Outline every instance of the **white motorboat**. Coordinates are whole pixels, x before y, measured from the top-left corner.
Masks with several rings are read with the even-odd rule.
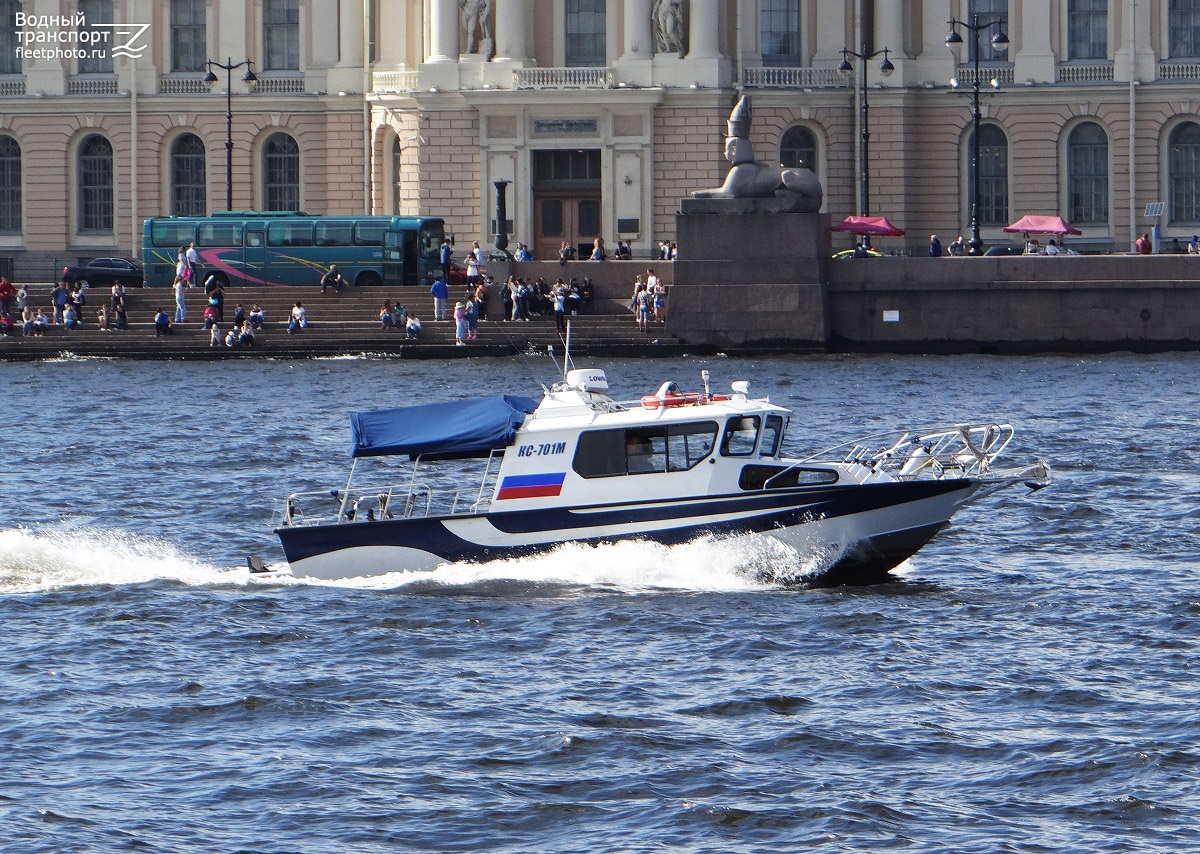
[[[446,562],[495,560],[544,552],[567,542],[597,544],[638,538],[672,545],[705,537],[772,536],[791,547],[810,584],[872,583],[887,579],[890,570],[919,550],[969,501],[998,488],[1021,482],[1034,488],[1048,484],[1051,470],[1043,460],[1008,469],[995,464],[1015,432],[1010,424],[956,425],[949,429],[903,433],[883,442],[859,441],[808,457],[788,458],[781,455],[792,412],[751,394],[748,381],[733,382],[730,394],[711,394],[708,371],[701,371],[701,390],[688,393],[667,381],[655,393],[624,403],[613,399],[603,370],[563,370],[563,381],[546,390],[541,402],[509,395],[357,413],[352,416],[353,462],[345,488],[313,493],[293,493],[282,502],[275,528],[291,571],[297,577],[336,579],[433,568]],[[358,467],[383,457],[389,473],[362,485]],[[775,568],[773,577],[790,578],[794,568]],[[403,478],[396,477],[396,458],[405,460]]]

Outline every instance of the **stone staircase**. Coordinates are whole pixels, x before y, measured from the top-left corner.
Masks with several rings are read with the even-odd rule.
[[[267,322],[251,347],[214,346],[202,321],[207,299],[200,288],[187,291],[187,322],[174,325],[172,335],[157,337],[152,318],[161,307],[174,317],[174,292],[162,289],[137,289],[126,292],[128,330],[103,332],[97,328],[96,312],[109,298],[107,289],[94,288],[87,294],[83,328],[68,330],[56,325],[43,337],[22,337],[19,320],[13,336],[0,337],[0,360],[42,359],[62,355],[137,358],[221,359],[253,357],[298,358],[366,353],[396,355],[408,358],[440,358],[485,355],[498,356],[564,346],[552,315],[523,321],[499,321],[504,309],[496,289],[490,294],[488,318],[478,324],[478,338],[464,346],[455,346],[453,321],[433,321],[433,300],[424,287],[344,288],[340,295],[320,293],[319,287],[232,288],[225,293],[223,333],[229,330],[237,303],[247,311],[256,303],[264,310]],[[639,331],[627,307],[628,295],[618,296],[616,287],[599,289],[591,313],[569,317],[572,354],[612,356],[667,355],[685,352],[682,343],[666,335],[664,325],[652,324],[648,334]],[[417,342],[407,339],[403,330],[380,328],[378,310],[386,299],[402,305],[422,319],[423,329]],[[294,302],[300,300],[307,310],[309,328],[288,335],[286,326]],[[28,286],[29,304],[50,316],[50,285]],[[450,304],[462,296],[453,289]]]

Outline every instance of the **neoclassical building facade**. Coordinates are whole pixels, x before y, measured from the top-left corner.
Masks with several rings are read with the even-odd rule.
[[[814,168],[825,186],[825,210],[834,218],[861,212],[884,214],[909,233],[907,248],[921,251],[932,233],[967,234],[973,211],[985,241],[1009,240],[1002,227],[1028,213],[1060,214],[1085,232],[1075,244],[1096,251],[1126,251],[1135,235],[1159,225],[1164,236],[1188,237],[1200,228],[1200,0],[420,0],[379,6],[380,52],[372,67],[373,203],[391,211],[445,212],[454,230],[485,242],[494,226],[494,182],[506,180],[507,212],[516,235],[546,257],[563,239],[586,246],[594,235],[631,240],[641,253],[672,237],[678,198],[721,181],[725,119],[738,96],[753,95],[752,138],[759,160]],[[1163,202],[1161,216],[1144,216],[1154,202]],[[1000,31],[1008,38],[1004,50],[991,43]],[[953,28],[962,43],[946,44]]]
[[[836,219],[857,211],[886,215],[910,235],[886,245],[920,251],[931,233],[966,234],[974,212],[985,241],[1008,240],[1001,228],[1026,213],[1059,214],[1084,231],[1078,246],[1124,252],[1136,235],[1158,226],[1167,240],[1200,231],[1200,0],[0,0],[0,253],[28,278],[46,278],[57,259],[137,252],[144,217],[223,210],[229,186],[233,208],[441,215],[458,241],[492,243],[499,184],[512,236],[545,258],[563,242],[628,239],[640,255],[673,236],[678,198],[722,181],[725,120],[738,96],[753,96],[751,135],[759,160],[814,168],[825,188],[824,210]],[[110,49],[136,29],[144,51],[91,51],[96,32],[111,32]],[[1001,31],[1009,42],[1000,50],[990,40]],[[249,59],[256,79],[243,82],[244,65]],[[946,45],[952,28],[962,43]]]
[[[48,281],[58,265],[89,257],[113,255],[140,257],[142,219],[152,216],[226,210],[228,186],[234,210],[271,208],[343,213],[363,213],[367,193],[362,4],[327,0],[0,0],[0,263],[25,281]],[[208,82],[209,60],[229,66],[249,59],[256,80],[243,81],[246,68],[212,68],[217,82]],[[226,142],[231,142],[232,175],[226,173]]]

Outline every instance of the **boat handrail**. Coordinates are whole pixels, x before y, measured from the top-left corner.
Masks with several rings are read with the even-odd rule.
[[[873,451],[871,442],[876,438],[895,435],[895,431],[886,431],[847,441],[803,458],[764,482],[764,487],[799,465],[826,460],[840,448],[851,448],[840,460],[844,465],[861,465],[872,471],[885,472],[895,477],[914,478],[929,468],[937,477],[976,475],[988,474],[993,461],[1002,453],[1013,437],[1015,430],[1011,424],[992,423],[974,425],[963,423],[949,429],[917,434],[906,432],[879,451]]]
[[[302,527],[327,524],[330,515],[336,522],[345,523],[372,521],[398,517],[403,518],[484,513],[490,505],[491,495],[480,496],[474,488],[438,488],[429,482],[410,480],[406,482],[378,485],[356,485],[352,491],[345,493],[339,490],[297,492],[287,495],[276,515],[276,527]],[[312,507],[332,499],[337,502],[328,514],[312,512]]]

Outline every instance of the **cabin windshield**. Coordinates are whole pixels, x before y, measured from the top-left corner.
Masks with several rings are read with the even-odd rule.
[[[778,455],[785,428],[784,419],[779,415],[769,415],[766,419],[766,424],[764,428],[759,451],[759,457],[774,457]]]
[[[685,424],[639,427],[623,429],[586,431],[580,435],[572,465],[575,472],[586,479],[651,473],[688,471],[711,454],[716,443],[718,428],[717,422],[706,421]]]
[[[723,456],[751,456],[756,448],[761,421],[760,416],[738,416],[727,420],[721,446],[721,452]]]

